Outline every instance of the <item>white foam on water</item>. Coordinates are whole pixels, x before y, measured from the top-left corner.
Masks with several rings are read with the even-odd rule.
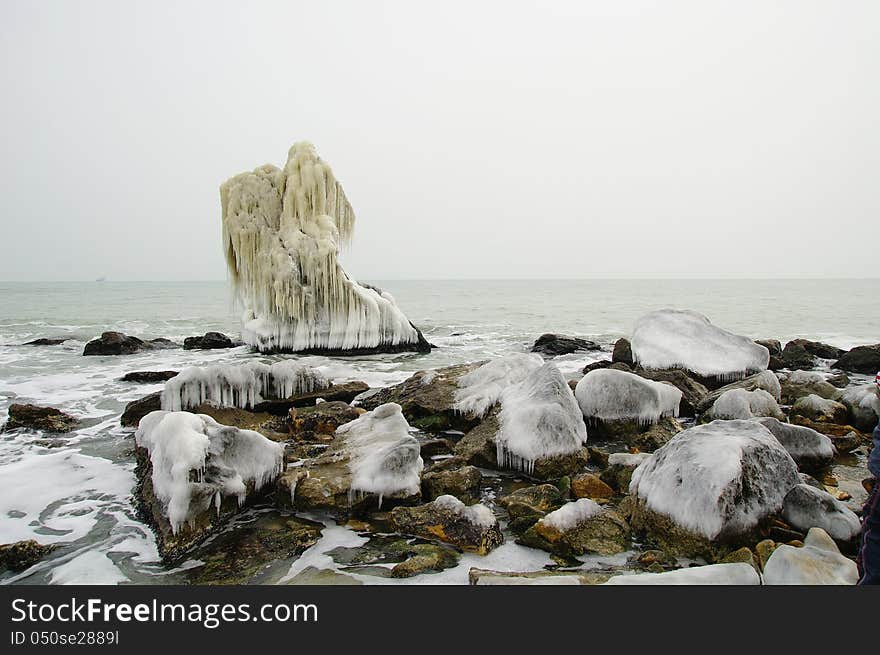
[[[19,454],[18,460],[5,462],[0,469],[0,543],[9,543],[33,538],[43,544],[75,541],[87,535],[106,508],[126,502],[135,481],[131,467],[118,466],[107,459],[85,455],[72,449],[54,450],[32,447]]]
[[[109,558],[106,554],[95,550],[87,550],[75,558],[59,566],[52,571],[50,579],[52,584],[65,585],[74,585],[78,584],[91,585],[113,585],[130,581]]]

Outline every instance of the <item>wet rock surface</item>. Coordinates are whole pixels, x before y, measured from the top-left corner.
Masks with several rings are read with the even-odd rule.
[[[26,540],[8,544],[0,544],[0,573],[6,571],[19,572],[27,569],[40,561],[57,546],[53,545],[43,545],[34,540]]]
[[[553,357],[581,351],[591,351],[598,350],[602,347],[595,342],[580,338],[557,334],[545,333],[538,338],[532,346],[531,351],[547,357]]]
[[[223,349],[235,347],[238,344],[225,334],[218,332],[208,332],[201,336],[188,337],[184,339],[183,347],[185,350],[200,349]]]
[[[122,381],[146,384],[162,383],[178,375],[178,371],[135,371],[125,374],[121,379]]]
[[[83,356],[118,355],[136,354],[140,352],[160,349],[177,348],[179,345],[167,339],[161,338],[149,340],[144,340],[118,332],[104,332],[100,337],[87,343],[83,352]]]
[[[22,404],[14,403],[8,407],[8,419],[1,431],[20,429],[33,430],[54,433],[66,433],[76,428],[79,423],[77,419],[53,407],[45,407],[29,404]]]

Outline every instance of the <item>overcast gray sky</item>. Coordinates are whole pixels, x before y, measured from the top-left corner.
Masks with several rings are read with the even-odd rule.
[[[2,41],[0,279],[224,279],[218,186],[229,176],[265,163],[283,165],[291,143],[310,139],[344,186],[357,214],[354,242],[342,262],[358,278],[733,276],[877,277],[880,224],[880,3],[868,1],[652,2],[356,2],[160,2],[3,0],[0,9]]]

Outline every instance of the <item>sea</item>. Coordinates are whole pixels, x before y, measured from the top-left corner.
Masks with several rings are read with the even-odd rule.
[[[82,356],[84,344],[109,329],[146,339],[164,337],[177,341],[212,330],[238,336],[240,313],[225,282],[0,282],[0,425],[6,420],[8,406],[16,401],[52,406],[80,418],[81,428],[65,436],[21,431],[0,432],[0,544],[29,539],[58,546],[44,560],[24,572],[2,574],[0,584],[167,584],[185,581],[186,569],[200,564],[193,560],[171,569],[160,562],[153,534],[136,516],[132,499],[134,483],[133,430],[120,427],[119,418],[126,404],[163,387],[119,381],[127,371],[180,369],[184,367],[258,359],[272,361],[297,355],[263,357],[242,346],[227,350],[204,351],[172,349],[125,356]],[[585,337],[602,345],[603,350],[557,357],[555,362],[566,376],[575,380],[586,363],[609,357],[614,340],[629,334],[636,319],[648,311],[666,307],[697,310],[716,325],[753,338],[788,340],[799,337],[818,340],[846,349],[880,342],[880,279],[825,280],[713,280],[619,279],[609,280],[413,280],[369,281],[393,294],[402,310],[436,347],[430,354],[396,354],[350,357],[298,356],[338,382],[361,380],[376,388],[400,382],[419,370],[527,351],[539,335],[549,332]],[[551,562],[545,554],[509,542],[486,557],[464,555],[459,566],[439,574],[400,581],[360,575],[364,583],[466,583],[469,566],[513,571],[536,570]],[[348,528],[327,522],[322,540],[294,561],[279,581],[290,581],[307,566],[333,565],[324,553],[339,545],[358,545],[366,540]],[[22,346],[23,342],[42,337],[67,339],[58,346]]]

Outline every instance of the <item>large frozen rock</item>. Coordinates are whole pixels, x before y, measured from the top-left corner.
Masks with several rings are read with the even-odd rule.
[[[770,431],[790,454],[800,469],[804,471],[815,471],[830,464],[836,452],[831,439],[827,436],[807,427],[785,423],[773,417],[762,417],[753,419],[760,423]]]
[[[529,373],[521,382],[505,388],[501,394],[500,429],[495,438],[498,462],[502,467],[515,469],[532,474],[536,460],[576,453],[587,440],[587,432],[580,409],[571,390],[559,370],[551,361]]]
[[[782,516],[792,527],[805,532],[814,527],[822,528],[825,532],[838,542],[851,542],[859,536],[861,529],[859,518],[843,503],[824,491],[805,484],[799,484],[789,491],[784,500]]]
[[[682,394],[680,390],[670,384],[652,381],[635,374],[609,368],[595,370],[585,375],[578,383],[575,390],[575,396],[584,417],[588,420],[596,420],[605,422],[624,421],[633,421],[643,425],[657,422],[662,417],[678,415],[679,404]]]
[[[298,511],[329,511],[340,516],[382,506],[383,500],[388,504],[419,501],[421,492],[420,474],[424,466],[418,441],[409,433],[409,427],[398,404],[388,403],[338,427],[335,438],[324,453],[284,472],[278,479],[277,490],[279,499],[285,506],[288,502]]]
[[[696,409],[699,414],[707,411],[711,408],[721,395],[729,391],[741,389],[747,391],[763,390],[770,394],[778,403],[781,398],[781,386],[776,374],[770,371],[763,371],[740,380],[736,381],[716,389],[707,394],[698,404]]]
[[[141,419],[135,438],[139,480],[138,493],[141,509],[155,529],[160,552],[166,559],[176,559],[188,548],[214,530],[250,499],[275,480],[281,471],[283,459],[283,446],[268,439],[259,433],[219,424],[209,416],[185,412],[154,411]]]
[[[222,211],[222,244],[234,292],[246,308],[242,318],[242,339],[262,351],[335,352],[356,353],[431,350],[423,336],[402,313],[391,295],[372,286],[359,284],[347,275],[338,261],[340,245],[350,240],[354,226],[354,213],[343,190],[327,164],[319,158],[313,145],[301,141],[291,148],[283,170],[269,164],[227,180],[220,188]]]
[[[747,391],[743,389],[733,389],[723,393],[715,402],[707,414],[707,418],[711,420],[716,419],[728,420],[735,419],[749,419],[757,417],[771,417],[782,420],[784,416],[776,401],[772,395],[762,389],[757,389],[753,391]]]
[[[832,538],[821,528],[815,527],[810,529],[804,541],[804,547],[797,547],[783,544],[776,548],[765,564],[763,572],[763,580],[765,585],[855,585],[858,581],[858,570],[855,562],[841,554]]]
[[[690,371],[703,378],[717,378],[723,380],[733,380],[766,369],[769,361],[769,350],[744,336],[737,335],[713,325],[706,317],[696,312],[687,310],[662,309],[648,313],[636,321],[631,339],[632,352],[634,361],[644,367],[657,369],[680,368]]]
[[[876,384],[869,384],[846,389],[842,394],[839,401],[847,407],[849,420],[853,426],[865,432],[871,432],[878,423],[880,416],[880,394]]]
[[[810,394],[797,400],[792,407],[790,411],[790,415],[803,417],[815,422],[824,423],[822,422],[845,424],[848,417],[848,411],[845,405],[834,400],[826,399],[814,394]]]
[[[646,531],[654,541],[672,552],[684,555],[700,555],[714,559],[729,546],[749,539],[764,522],[781,509],[786,494],[801,481],[795,462],[771,433],[763,426],[753,421],[732,420],[713,422],[684,430],[646,460],[633,473],[629,491],[638,498],[631,521],[634,528]]]

